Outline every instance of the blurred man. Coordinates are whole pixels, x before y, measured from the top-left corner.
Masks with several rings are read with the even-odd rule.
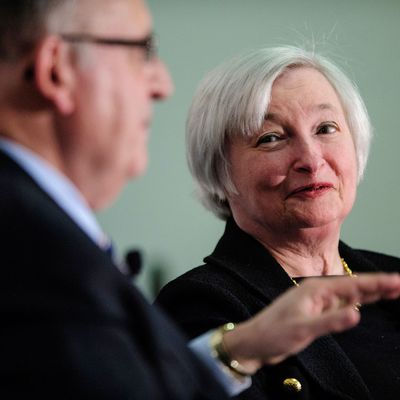
[[[208,366],[195,357],[179,334],[161,314],[150,306],[113,263],[107,251],[109,243],[91,212],[109,205],[127,181],[138,176],[145,170],[147,162],[147,144],[153,101],[168,97],[172,86],[168,73],[154,52],[151,18],[143,0],[12,0],[0,2],[0,234],[3,252],[0,285],[1,344],[0,391],[4,398],[16,398],[39,395],[43,398],[150,399],[221,399],[250,385],[249,377],[263,364],[276,362],[301,349],[317,336],[353,326],[360,318],[351,303],[397,296],[400,286],[398,276],[362,277],[358,280],[337,281],[333,279],[321,289],[314,283],[292,291],[264,312],[228,333],[215,336],[211,345],[207,335],[191,345]],[[302,334],[282,340],[279,347],[267,340],[280,332],[277,320],[285,323],[280,327],[289,333],[293,314],[301,320]]]

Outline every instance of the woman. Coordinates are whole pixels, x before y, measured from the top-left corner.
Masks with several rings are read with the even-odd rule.
[[[341,275],[354,276],[352,271],[400,271],[400,259],[367,251],[354,250],[339,240],[341,225],[353,206],[357,185],[365,170],[371,135],[371,128],[364,104],[355,86],[335,65],[321,56],[291,46],[260,50],[225,64],[207,76],[194,98],[187,124],[187,142],[189,166],[198,185],[203,204],[226,222],[226,229],[214,252],[205,259],[205,264],[183,275],[165,287],[157,300],[191,337],[229,321],[241,321],[253,315],[285,291],[307,277]],[[400,303],[396,301],[390,304],[386,302],[360,307],[361,324],[345,333],[325,336],[317,340],[300,353],[274,366],[262,368],[253,378],[254,386],[240,396],[245,399],[398,399],[400,394]]]

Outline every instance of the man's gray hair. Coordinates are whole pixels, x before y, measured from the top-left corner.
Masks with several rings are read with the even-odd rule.
[[[46,32],[52,29],[52,21],[51,17],[54,11],[63,6],[69,7],[75,3],[75,0],[6,0],[0,2],[0,60],[15,60],[33,49],[35,45]]]
[[[231,214],[225,193],[236,193],[230,174],[229,161],[227,155],[227,145],[229,138],[235,135],[250,136],[261,129],[269,103],[273,82],[287,69],[302,66],[314,68],[325,76],[337,93],[343,107],[355,147],[358,167],[358,180],[362,178],[367,162],[372,132],[367,110],[356,86],[336,65],[323,56],[293,46],[284,46],[257,50],[229,61],[207,74],[196,91],[189,111],[186,128],[187,157],[190,171],[196,182],[199,197],[204,206],[222,219],[226,219]]]

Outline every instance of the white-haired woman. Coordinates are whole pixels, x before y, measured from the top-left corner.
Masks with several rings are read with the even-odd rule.
[[[340,230],[355,201],[357,185],[363,174],[367,160],[371,134],[369,119],[363,102],[355,86],[340,69],[324,57],[292,46],[259,50],[225,64],[208,75],[199,87],[190,110],[187,125],[187,145],[189,165],[199,189],[203,204],[219,217],[227,221],[225,232],[211,255],[205,258],[205,264],[187,273],[165,287],[157,300],[170,313],[189,335],[193,336],[229,321],[241,321],[256,313],[282,293],[308,277],[342,275],[354,276],[352,271],[400,271],[400,262],[398,258],[367,251],[355,250],[340,241]],[[321,337],[300,353],[272,367],[265,367],[254,376],[254,385],[240,398],[253,399],[398,399],[400,392],[400,303],[396,301],[360,307],[361,323],[348,332]]]

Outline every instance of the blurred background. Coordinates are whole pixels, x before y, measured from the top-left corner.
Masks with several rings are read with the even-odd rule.
[[[196,199],[192,180],[187,168],[185,156],[184,133],[186,114],[195,88],[205,73],[226,59],[247,50],[284,44],[298,45],[313,48],[339,64],[358,86],[369,111],[374,130],[374,138],[365,177],[359,188],[356,204],[342,231],[342,239],[352,246],[400,256],[400,179],[398,171],[400,166],[400,0],[148,0],[160,46],[160,55],[168,66],[175,83],[175,94],[167,102],[156,105],[150,144],[150,165],[146,175],[128,186],[114,205],[98,216],[103,229],[116,241],[120,255],[133,248],[142,251],[143,269],[136,281],[151,301],[159,287],[176,276],[202,263],[202,259],[212,251],[224,228],[224,223],[202,208]]]

